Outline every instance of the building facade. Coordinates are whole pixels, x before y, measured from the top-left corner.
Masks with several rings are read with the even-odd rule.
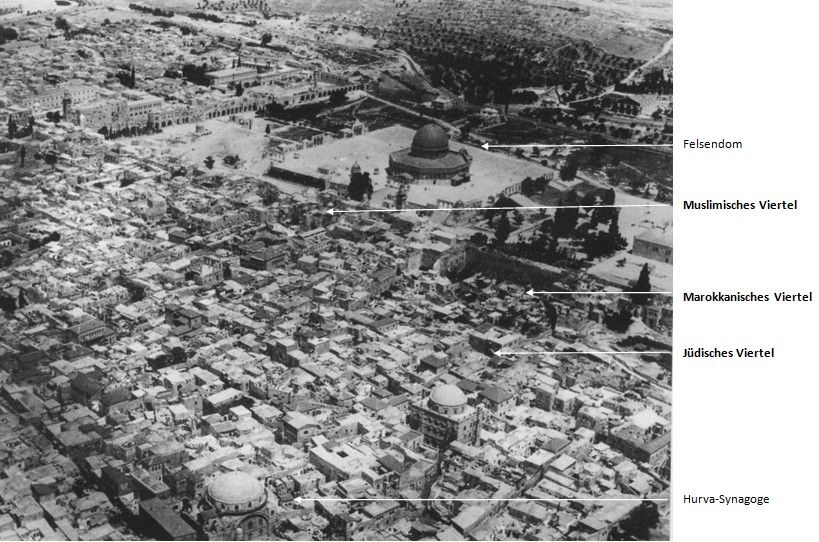
[[[261,483],[253,477],[241,471],[234,471],[215,475],[207,490],[205,507],[200,513],[202,528],[209,540],[265,540],[269,538],[270,530],[270,518],[267,506],[267,491]]]
[[[466,444],[473,444],[477,441],[478,427],[478,413],[475,408],[467,404],[467,399],[463,392],[455,385],[443,385],[434,389],[430,396],[425,400],[410,406],[411,425],[417,426],[418,430],[424,437],[424,441],[427,445],[437,448],[444,448],[451,442],[456,440]]]

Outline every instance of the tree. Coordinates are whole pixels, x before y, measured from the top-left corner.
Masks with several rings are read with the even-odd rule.
[[[262,114],[267,117],[282,117],[285,112],[285,108],[280,104],[274,101],[272,101],[263,107]]]
[[[269,135],[271,132],[271,128],[270,124],[267,124],[265,128],[265,134]]]
[[[579,209],[575,207],[578,203],[577,199],[577,195],[572,189],[566,193],[562,199],[561,207],[556,210],[554,218],[554,227],[555,233],[559,236],[567,235],[574,231],[578,221],[579,215]]]
[[[213,157],[209,155],[204,160],[204,165],[209,169],[213,169],[213,168],[215,161]]]
[[[340,89],[330,93],[329,98],[329,105],[333,107],[339,106],[345,103],[347,100],[346,92]]]
[[[604,322],[610,330],[620,333],[625,333],[630,326],[633,320],[630,310],[625,306],[620,309],[620,311],[613,314],[607,315]]]
[[[19,34],[14,28],[8,27],[4,27],[0,26],[0,43],[5,43],[3,42],[15,40],[19,38]]]
[[[70,25],[62,16],[58,16],[55,21],[55,26],[58,30],[62,30],[64,32],[68,32],[70,29]]]
[[[25,167],[26,150],[25,146],[21,146],[20,151],[20,165],[21,167]]]
[[[658,526],[660,519],[658,508],[655,502],[648,501],[644,501],[633,510],[627,517],[622,520],[616,528],[612,530],[609,536],[609,540],[649,540],[653,538],[651,530]]]
[[[272,35],[269,33],[264,33],[261,38],[261,44],[262,46],[266,46],[270,44],[272,40]]]
[[[235,94],[236,97],[242,96],[244,92],[244,88],[243,83],[239,82],[236,87]]]
[[[556,308],[549,301],[544,301],[544,308],[550,329],[554,335],[557,323],[558,315]]]
[[[644,263],[636,283],[632,289],[632,292],[651,292],[650,275],[650,271],[647,263]],[[651,298],[651,295],[633,295],[632,297],[634,304],[644,305],[648,303]]]
[[[183,347],[178,346],[174,346],[171,350],[170,354],[173,364],[179,364],[187,362],[187,354]]]
[[[615,250],[623,248],[627,245],[626,240],[620,235],[619,228],[619,209],[612,209],[613,213],[612,214],[608,232],[609,237],[614,245]]]
[[[610,189],[605,190],[602,196],[602,200],[601,205],[614,205],[615,201],[616,194],[613,188],[608,188]]]
[[[348,187],[348,193],[350,198],[359,201],[364,201],[366,195],[367,200],[372,196],[373,190],[372,181],[368,172],[354,171],[356,172],[351,173],[350,180]]]
[[[47,165],[49,165],[53,167],[57,164],[58,160],[58,155],[54,152],[50,152],[44,155],[44,161],[45,161]]]
[[[130,286],[129,291],[131,295],[131,302],[137,302],[143,300],[145,297],[145,289],[141,286],[135,285],[131,287]]]
[[[398,190],[398,191],[395,197],[395,201],[396,209],[402,209],[407,199],[407,185],[402,183]]]
[[[521,193],[525,196],[530,197],[536,193],[536,184],[534,180],[530,177],[525,177],[521,183]]]
[[[16,122],[12,117],[8,117],[7,127],[9,138],[14,138],[16,134],[18,126]]]
[[[475,232],[470,238],[470,242],[478,246],[485,246],[488,241],[488,237],[484,233],[480,232]]]
[[[503,212],[496,226],[494,244],[498,248],[503,246],[511,233],[512,229],[506,212]]]
[[[560,169],[560,178],[565,181],[573,180],[576,176],[578,169],[578,162],[576,158],[571,154],[566,161]]]
[[[0,254],[0,268],[4,268],[9,266],[14,260],[14,255],[11,251],[7,250],[3,250]]]

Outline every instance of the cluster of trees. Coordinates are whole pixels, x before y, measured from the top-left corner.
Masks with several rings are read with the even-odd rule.
[[[627,242],[621,235],[619,231],[619,210],[613,209],[613,215],[609,222],[609,226],[608,230],[599,230],[591,227],[583,239],[583,248],[589,258],[596,258],[613,254],[616,250],[621,250],[627,246]]]
[[[151,124],[147,124],[144,126],[131,126],[119,130],[111,131],[105,126],[99,129],[98,133],[104,136],[108,140],[124,137],[135,137],[135,136],[151,134],[160,132],[162,129],[155,129]]]
[[[339,89],[330,93],[329,98],[329,104],[331,107],[335,107],[339,106],[343,104],[347,101],[347,96],[344,90]]]
[[[573,180],[576,176],[579,168],[579,161],[575,154],[570,154],[564,163],[560,168],[559,173],[561,179],[565,181],[569,181]]]
[[[148,6],[143,6],[135,3],[129,4],[129,9],[152,15],[170,18],[174,16],[174,12],[169,10],[163,10],[159,8],[152,8]]]
[[[218,23],[224,22],[224,19],[215,14],[208,13],[202,12],[193,12],[188,15],[193,19],[205,20]]]
[[[29,137],[33,133],[34,123],[35,122],[33,117],[29,117],[29,121],[27,127],[22,129],[21,130],[17,123],[12,117],[9,117],[7,124],[7,134],[10,139]]]
[[[62,116],[60,111],[50,111],[46,113],[46,120],[53,123],[57,124],[62,120]]]
[[[491,243],[493,247],[518,256],[546,263],[553,263],[559,260],[558,243],[559,238],[571,238],[578,241],[589,258],[593,259],[610,255],[626,247],[627,243],[619,231],[619,211],[613,208],[599,208],[598,205],[613,205],[615,197],[614,189],[586,194],[582,199],[573,191],[566,192],[560,203],[561,207],[556,210],[554,216],[543,221],[531,240],[505,245],[512,231],[512,224],[519,227],[524,220],[520,212],[513,212],[511,223],[506,211],[487,211],[486,215],[491,226],[496,213],[501,215],[494,225],[495,235]],[[483,245],[489,242],[485,235],[476,233],[471,240],[474,244]],[[589,218],[580,223],[581,214],[586,206],[585,214]],[[599,227],[608,223],[607,229]]]
[[[210,71],[208,65],[204,63],[198,66],[191,63],[187,63],[182,66],[181,73],[183,78],[192,83],[203,86],[208,86],[208,81],[205,74]],[[175,72],[169,70],[164,73],[166,77]]]
[[[621,521],[617,527],[612,530],[609,536],[609,540],[649,540],[657,538],[655,532],[652,536],[652,530],[657,528],[661,519],[656,502],[644,501],[631,512],[625,519]]]
[[[353,171],[350,176],[350,181],[348,185],[348,194],[350,198],[359,201],[364,201],[365,198],[370,199],[373,193],[373,186],[372,181],[368,172]]]
[[[632,310],[628,305],[624,305],[618,312],[612,313],[606,316],[604,323],[612,330],[619,333],[623,333],[627,331],[633,321],[633,315]],[[651,291],[650,276],[650,270],[647,263],[642,266],[639,276],[634,286],[627,291],[632,292],[646,292]],[[633,295],[629,296],[632,303],[636,305],[645,305],[649,303],[653,296],[649,295]],[[646,537],[636,539],[648,539],[647,534]]]
[[[315,102],[289,108],[285,108],[282,104],[272,101],[259,110],[257,114],[264,117],[273,118],[289,121],[315,119],[318,114],[326,109],[328,102]]]
[[[116,74],[116,77],[120,82],[125,87],[133,89],[135,86],[135,69],[132,65],[129,69],[125,69],[120,71]]]
[[[9,41],[18,40],[19,36],[18,32],[14,28],[8,27],[4,27],[0,24],[0,45],[4,44]]]
[[[20,290],[16,300],[14,296],[9,295],[4,292],[0,293],[0,311],[7,313],[13,313],[16,309],[25,307],[28,304],[25,299],[22,288]]]
[[[534,179],[527,177],[521,182],[521,193],[525,196],[530,197],[536,194],[543,193],[546,187],[549,183],[549,180],[544,176],[540,176]]]
[[[262,46],[266,46],[270,44],[272,40],[272,35],[269,33],[264,33],[261,38],[260,42]]]
[[[7,250],[3,250],[0,254],[0,268],[4,268],[10,266],[14,260],[14,255],[11,251]]]
[[[666,72],[662,69],[655,68],[646,73],[643,77],[641,81],[625,84],[619,83],[614,86],[617,91],[638,94],[661,94],[665,95],[673,93],[673,82],[670,78],[666,77]]]
[[[646,188],[648,181],[646,174],[636,169],[622,165],[618,165],[606,168],[606,174],[610,183],[615,186],[622,185],[626,185],[635,193],[640,193]]]
[[[533,91],[526,90],[520,91],[512,92],[509,98],[509,103],[514,104],[532,104],[537,102],[539,98],[538,94]]]
[[[39,239],[34,238],[29,240],[28,245],[29,250],[34,250],[39,248],[51,242],[60,240],[60,235],[56,232],[52,232],[52,233]]]
[[[71,27],[67,20],[61,16],[57,16],[55,20],[55,28],[62,31],[66,33],[70,31]]]

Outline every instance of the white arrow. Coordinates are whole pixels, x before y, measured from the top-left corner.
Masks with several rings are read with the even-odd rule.
[[[318,498],[300,497],[296,497],[293,502],[300,504],[308,501],[319,502],[431,502],[588,502],[614,502],[643,501],[668,502],[669,498],[550,498],[347,498],[325,497]]]
[[[413,208],[391,209],[360,209],[338,210],[332,208],[326,211],[330,215],[345,213],[391,213],[432,211],[477,211],[494,210],[498,211],[511,210],[530,210],[553,209],[618,208],[662,207],[670,207],[670,204],[650,203],[644,204],[623,204],[601,205],[562,205],[540,206],[498,207],[457,207],[435,208]]]
[[[614,147],[672,147],[674,144],[525,144],[503,145],[492,145],[485,143],[480,147],[487,151],[491,148],[548,148],[591,148]]]
[[[527,295],[531,296],[543,294],[544,295],[672,295],[674,292],[666,291],[628,292],[624,291],[577,291],[573,292],[553,291],[536,291],[532,289],[525,291]]]
[[[671,351],[571,351],[567,352],[555,351],[542,351],[538,352],[518,351],[513,351],[507,352],[500,350],[493,353],[498,356],[509,355],[591,355],[609,355],[618,354],[631,355],[654,354],[671,354]]]

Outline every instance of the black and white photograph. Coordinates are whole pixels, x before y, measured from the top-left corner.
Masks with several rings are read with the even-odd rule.
[[[670,540],[671,534],[673,258],[673,32],[670,0],[0,0],[0,540],[257,540],[342,541]]]

